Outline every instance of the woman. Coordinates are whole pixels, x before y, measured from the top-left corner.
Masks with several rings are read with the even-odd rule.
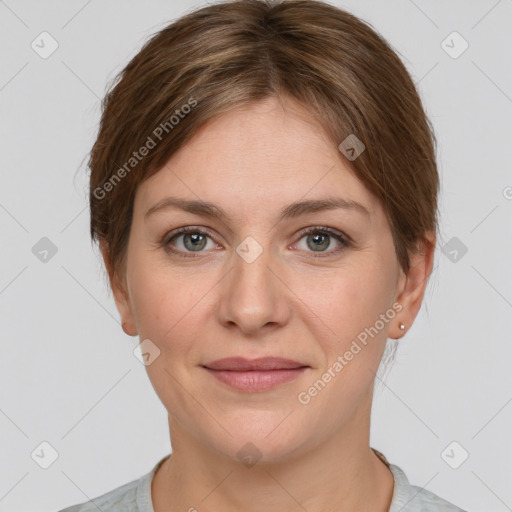
[[[151,382],[168,413],[173,455],[162,458],[147,475],[85,503],[68,508],[67,512],[95,510],[156,512],[186,510],[256,511],[291,510],[354,512],[461,511],[446,500],[410,484],[403,471],[369,446],[370,418],[374,381],[388,338],[400,339],[412,324],[420,308],[432,266],[437,233],[437,196],[439,185],[435,156],[435,137],[412,80],[395,52],[369,25],[349,13],[324,3],[305,0],[274,2],[245,0],[213,4],[184,16],[153,36],[122,72],[104,101],[100,130],[90,157],[91,236],[99,242],[125,333],[140,337],[142,356]]]

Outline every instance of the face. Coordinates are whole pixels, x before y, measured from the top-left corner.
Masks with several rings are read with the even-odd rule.
[[[160,171],[138,186],[126,259],[125,291],[115,288],[116,302],[125,324],[147,342],[158,355],[146,368],[153,387],[168,411],[174,425],[201,443],[235,459],[248,441],[253,443],[266,461],[285,459],[289,454],[307,450],[341,432],[357,432],[358,423],[369,415],[372,387],[387,337],[399,337],[398,321],[412,322],[423,287],[409,284],[398,264],[389,225],[382,207],[342,161],[342,157],[309,114],[291,100],[281,103],[271,99],[220,116],[201,130]],[[238,389],[221,380],[203,366],[219,359],[238,356],[249,359],[271,356],[294,360],[307,368],[280,372],[291,379],[266,388]],[[206,208],[183,208],[168,199],[209,202],[214,205],[215,216]],[[311,208],[312,202],[330,199],[340,201],[338,206]]]

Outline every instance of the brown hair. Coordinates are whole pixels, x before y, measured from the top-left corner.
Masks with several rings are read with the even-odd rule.
[[[412,79],[395,51],[368,23],[341,9],[316,0],[234,0],[210,5],[185,15],[153,35],[114,80],[102,103],[102,116],[98,135],[89,159],[90,185],[91,237],[105,247],[110,265],[109,278],[121,276],[130,231],[135,193],[139,184],[163,167],[169,158],[205,123],[224,112],[272,96],[289,95],[306,107],[318,120],[336,147],[352,133],[365,144],[365,149],[354,161],[338,152],[360,180],[381,202],[389,220],[398,261],[405,271],[409,270],[409,253],[419,250],[417,242],[428,242],[424,236],[429,230],[437,234],[437,198],[439,183],[436,161],[436,139]]]

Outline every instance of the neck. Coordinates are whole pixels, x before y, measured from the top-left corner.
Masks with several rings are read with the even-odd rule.
[[[270,512],[288,510],[298,506],[309,512],[324,512],[331,509],[340,512],[355,512],[371,510],[375,512],[388,512],[391,503],[394,483],[392,473],[369,446],[369,412],[365,417],[359,418],[334,436],[308,449],[298,449],[281,462],[267,462],[261,461],[250,467],[200,443],[169,415],[169,421],[173,450],[172,454],[158,469],[152,481],[152,498],[155,512],[204,509],[233,512],[253,507]]]

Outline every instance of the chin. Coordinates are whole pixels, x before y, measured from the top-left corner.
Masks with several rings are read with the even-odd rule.
[[[212,438],[212,429],[203,439],[203,443],[209,445],[215,450],[231,460],[240,462],[248,467],[256,464],[275,464],[287,461],[298,453],[306,445],[308,437],[307,432],[299,425],[293,425],[290,418],[282,420],[287,416],[280,414],[277,422],[274,415],[261,420],[257,423],[247,424],[247,421],[241,422],[231,421],[228,430],[231,436],[221,428],[214,431],[221,437]],[[285,422],[289,422],[287,428],[283,427]],[[220,423],[225,424],[220,419]]]

